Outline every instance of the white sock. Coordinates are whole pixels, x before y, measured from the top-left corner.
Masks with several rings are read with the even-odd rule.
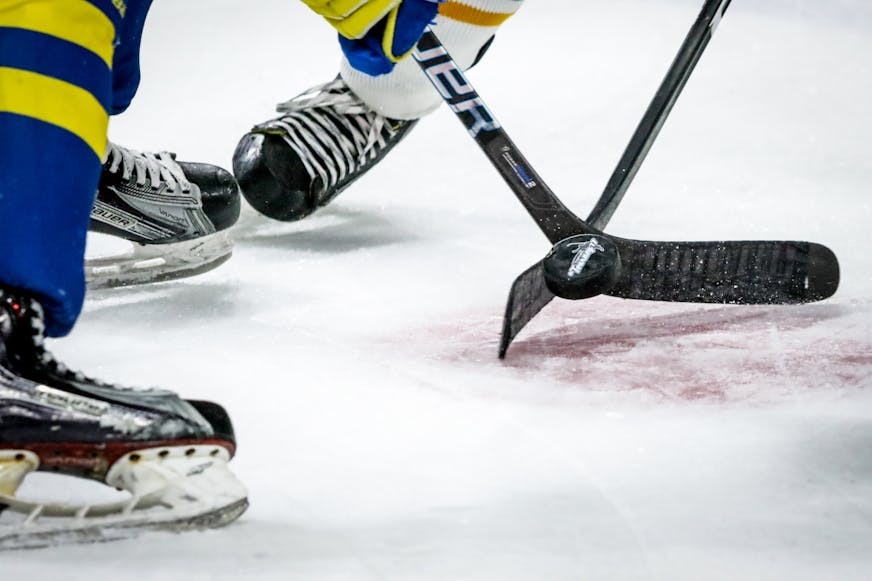
[[[373,77],[353,69],[344,57],[339,73],[352,90],[371,108],[388,117],[396,119],[417,119],[436,109],[442,100],[413,58],[409,57],[398,63],[390,74]],[[524,0],[451,0],[441,5],[434,30],[458,64],[464,69],[471,66],[483,45],[495,34],[500,24],[517,11]]]

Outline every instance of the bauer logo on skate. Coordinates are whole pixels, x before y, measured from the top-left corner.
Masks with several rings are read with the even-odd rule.
[[[595,237],[589,241],[572,244],[574,257],[567,272],[567,278],[575,277],[581,274],[592,256],[597,252],[605,252],[605,249]]]
[[[106,205],[98,200],[91,209],[91,217],[122,228],[131,229],[137,225],[138,221],[131,217],[121,215],[115,212]]]
[[[43,404],[60,410],[84,414],[99,417],[105,415],[109,409],[109,404],[104,402],[83,397],[48,387],[44,385],[40,385],[35,388],[34,398]]]

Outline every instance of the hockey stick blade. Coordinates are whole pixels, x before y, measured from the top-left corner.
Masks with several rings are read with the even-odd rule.
[[[837,291],[840,276],[838,259],[829,248],[816,243],[785,241],[676,242],[642,243],[617,239],[624,261],[619,281],[604,294],[627,299],[698,303],[743,304],[800,304],[826,299]]]
[[[805,242],[770,241],[688,242],[643,242],[613,238],[620,249],[623,262],[618,282],[603,294],[619,298],[675,302],[733,304],[798,304],[823,300],[833,295],[837,290],[840,276],[838,260],[832,251],[823,245]],[[510,292],[505,314],[499,352],[500,358],[504,358],[511,343],[524,326],[556,296],[546,282],[544,258],[516,278]]]
[[[634,133],[626,147],[604,190],[587,220],[590,225],[600,229],[605,228],[643,163],[685,86],[730,4],[730,0],[707,0],[690,30]],[[523,272],[516,280],[510,292],[503,328],[504,332],[501,343],[501,359],[514,337],[556,296],[549,291],[541,296],[527,297],[530,302],[528,306],[521,308],[513,293],[518,289],[547,288],[543,281],[532,280],[543,276],[542,271],[534,266]]]
[[[539,261],[518,276],[511,287],[504,317],[499,350],[499,358],[503,360],[511,343],[529,321],[545,307],[555,296],[547,287],[543,272],[543,261]]]
[[[617,248],[616,257],[623,265],[614,284],[614,290],[593,278],[598,287],[596,292],[579,292],[575,298],[603,293],[643,300],[686,300],[690,302],[724,302],[723,296],[730,302],[773,302],[788,300],[793,303],[820,299],[803,297],[798,291],[791,295],[775,288],[764,301],[763,287],[768,284],[789,288],[836,288],[839,280],[821,281],[815,274],[823,273],[825,278],[839,272],[833,253],[815,244],[817,261],[795,260],[789,264],[831,263],[810,273],[796,267],[784,273],[776,268],[783,243],[737,242],[707,242],[703,243],[638,241],[608,236],[579,218],[564,205],[520,152],[435,35],[429,29],[421,38],[414,52],[414,57],[438,91],[478,144],[541,230],[555,246],[568,237],[580,235],[592,235]],[[772,271],[744,268],[749,262],[747,252],[763,245],[772,257],[768,262]],[[656,284],[658,271],[663,284],[702,285],[668,292]],[[738,265],[733,272],[730,265],[713,265],[712,260],[735,258]],[[527,289],[541,288],[541,284],[525,279]],[[536,304],[547,303],[550,298],[546,293]],[[518,309],[518,313],[528,315],[533,309]],[[810,243],[787,243],[798,248]],[[784,250],[783,255],[802,255]],[[536,275],[536,269],[527,271],[531,277]]]

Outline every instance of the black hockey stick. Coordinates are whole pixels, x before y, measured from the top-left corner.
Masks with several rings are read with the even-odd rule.
[[[424,71],[554,246],[543,262],[544,283],[553,293],[566,298],[583,298],[603,293],[624,298],[694,302],[777,303],[798,303],[823,299],[834,293],[838,283],[838,264],[832,252],[824,246],[805,242],[661,242],[631,240],[606,235],[582,220],[566,208],[519,151],[434,34],[428,30],[419,42],[414,55]]]
[[[709,43],[731,0],[706,0],[701,12],[691,28],[611,176],[604,190],[587,220],[588,224],[599,229],[605,228],[640,168],[688,80]],[[555,296],[545,284],[541,260],[518,276],[511,287],[505,313],[500,350],[500,358],[504,356],[512,340]]]
[[[679,50],[666,75],[633,135],[607,184],[603,193],[586,221],[595,228],[604,229],[610,220],[614,212],[636,175],[707,46],[732,0],[707,0]]]

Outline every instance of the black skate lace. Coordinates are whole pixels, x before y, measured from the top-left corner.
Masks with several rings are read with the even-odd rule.
[[[69,368],[64,364],[56,359],[54,355],[45,347],[45,330],[43,308],[38,302],[31,300],[27,306],[30,311],[27,316],[30,320],[31,334],[31,339],[37,361],[54,374],[64,379],[92,385],[97,387],[110,389],[119,392],[129,392],[145,394],[169,393],[158,388],[131,387],[101,380]]]
[[[11,319],[25,319],[29,321],[30,332],[24,331],[17,333],[18,341],[29,341],[29,348],[23,351],[27,358],[17,360],[19,364],[39,375],[46,373],[69,382],[76,382],[90,386],[108,389],[120,392],[133,392],[143,394],[161,394],[169,392],[155,388],[136,388],[103,381],[69,368],[55,358],[45,345],[45,335],[44,312],[41,304],[35,300],[18,296],[10,296],[0,287],[0,329],[7,337],[14,325]],[[39,381],[41,380],[25,373],[32,380]],[[8,372],[0,367],[3,372]],[[5,302],[6,308],[2,307]]]
[[[313,87],[296,97],[277,106],[277,111],[285,115],[258,126],[256,130],[280,133],[291,149],[296,153],[312,179],[320,178],[322,192],[333,188],[341,181],[375,158],[395,132],[387,118],[371,110],[352,92],[340,77],[330,82]]]
[[[35,311],[28,316],[30,321],[31,331],[31,339],[37,361],[52,372],[64,378],[82,382],[90,382],[102,386],[107,386],[108,384],[85,375],[80,372],[69,369],[66,365],[56,359],[52,353],[46,349],[44,335],[45,328],[43,320],[43,313],[41,305],[33,300],[28,306],[30,310]]]
[[[117,173],[120,169],[123,179],[128,180],[134,179],[136,184],[140,186],[148,185],[154,189],[159,189],[161,185],[165,185],[168,191],[173,192],[178,188],[183,192],[190,192],[192,185],[172,154],[168,152],[151,153],[132,150],[109,142],[107,149],[107,160],[108,168],[111,173]]]

